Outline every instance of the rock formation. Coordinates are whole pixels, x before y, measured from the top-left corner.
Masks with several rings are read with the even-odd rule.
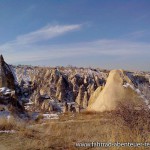
[[[137,94],[133,89],[129,87],[125,87],[126,83],[132,86],[137,89],[142,82],[142,84],[139,89],[143,95],[147,95],[143,93],[149,93],[149,75],[147,72],[147,79],[145,79],[145,73],[140,73],[128,72],[124,73],[123,71],[119,70],[113,71],[108,75],[109,71],[105,70],[88,68],[66,67],[59,67],[55,68],[51,67],[38,67],[30,66],[24,65],[26,66],[13,66],[15,69],[14,73],[15,73],[19,82],[19,87],[21,87],[21,91],[19,96],[21,100],[21,102],[28,103],[33,105],[33,109],[37,111],[48,111],[53,110],[51,111],[68,112],[78,112],[82,111],[87,108],[87,110],[93,111],[99,111],[110,110],[118,108],[118,104],[116,103],[127,101],[126,98],[130,101],[135,101],[130,98],[135,96],[135,99],[140,99]],[[148,94],[145,98],[149,99],[150,96]],[[127,95],[133,95],[131,96],[125,96]],[[107,79],[107,84],[105,83]],[[31,81],[31,84],[28,83]],[[144,88],[147,87],[147,89]]]
[[[18,95],[16,93],[17,90],[16,89],[17,85],[15,85],[15,78],[13,74],[11,66],[8,65],[4,60],[3,56],[1,54],[0,56],[0,105],[5,105],[5,106],[9,112],[10,112],[14,115],[19,115],[25,113],[24,108],[22,104],[23,103],[18,100]]]
[[[83,101],[83,105],[82,103],[83,108],[87,108],[88,104],[88,100],[89,100],[87,91],[85,91],[84,94]]]
[[[89,105],[91,105],[95,100],[95,98],[96,100],[102,90],[102,87],[101,86],[99,87],[95,90],[95,93],[94,91],[90,97],[88,104]]]
[[[96,88],[95,84],[93,83],[94,84],[89,84],[87,88],[88,95],[91,96],[94,92]]]
[[[68,105],[66,101],[64,104],[63,111],[62,109],[63,113],[66,113],[68,110]]]
[[[79,89],[79,92],[77,97],[76,100],[75,100],[78,105],[81,106],[83,105],[83,101],[85,89],[84,85],[81,85]]]
[[[100,111],[98,112],[109,111],[119,109],[119,105],[121,104],[125,105],[127,104],[131,105],[138,106],[142,107],[144,105],[143,101],[139,96],[134,90],[135,89],[131,88],[133,86],[131,81],[125,74],[122,70],[112,70],[109,74],[106,84],[103,90],[98,94],[96,90],[96,92],[90,100],[89,105],[87,109],[89,111]],[[128,87],[125,87],[126,84],[131,86]],[[100,90],[102,89],[98,89],[98,91]]]
[[[56,97],[59,98],[57,99],[61,101],[65,100],[65,93],[66,87],[65,82],[63,76],[60,76],[60,77],[58,81],[57,86]]]
[[[51,104],[49,99],[45,100],[44,100],[41,106],[41,108],[44,112],[48,112],[53,111],[53,107],[52,104]]]
[[[4,60],[3,56],[1,54],[0,57],[0,87],[6,87],[12,89],[16,88],[15,87],[14,82],[15,80],[12,72],[10,67]]]

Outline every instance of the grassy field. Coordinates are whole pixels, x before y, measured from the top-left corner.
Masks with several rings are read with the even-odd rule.
[[[0,120],[0,129],[3,130],[12,129],[16,131],[15,133],[9,134],[4,133],[0,133],[0,149],[7,150],[51,150],[60,150],[91,149],[97,150],[100,149],[109,149],[114,150],[119,149],[132,150],[130,149],[137,150],[135,149],[142,150],[149,149],[150,147],[146,147],[142,146],[138,147],[100,147],[102,148],[96,147],[76,147],[75,145],[76,143],[89,142],[137,142],[141,143],[150,142],[150,112],[141,110],[139,111],[134,111],[130,109],[122,109],[122,111],[118,111],[101,113],[86,113],[88,112],[77,114],[67,113],[61,115],[59,120],[50,120],[43,123],[42,119],[35,122],[30,122],[26,123],[22,122],[17,122],[13,119],[8,122],[4,119]]]

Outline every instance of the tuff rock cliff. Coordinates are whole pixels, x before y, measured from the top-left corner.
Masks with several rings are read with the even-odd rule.
[[[1,94],[0,101],[6,104],[8,100],[10,103],[14,102],[13,105],[17,108],[21,108],[25,107],[26,112],[44,112],[48,113],[59,112],[78,112],[87,110],[90,111],[107,111],[114,110],[118,107],[118,103],[131,104],[131,102],[139,104],[137,107],[146,104],[149,108],[150,94],[150,73],[146,72],[132,72],[120,70],[115,70],[111,71],[99,69],[87,68],[79,68],[70,66],[68,67],[44,67],[23,65],[13,66],[9,66],[4,60],[2,56],[0,57],[1,77],[0,79],[1,87],[6,87],[0,90],[6,92],[1,92],[7,95]]]
[[[1,54],[0,57],[0,107],[4,109],[2,109],[0,110],[4,112],[1,114],[9,113],[15,115],[21,115],[19,114],[24,113],[24,109],[21,103],[19,102],[18,95],[16,92],[16,88],[17,86],[15,82],[15,78],[13,74],[13,72],[11,66],[7,64],[4,60],[3,56]]]
[[[104,87],[105,88],[101,91],[102,90],[98,88],[98,90],[93,93],[95,94],[91,97],[88,108],[86,109],[89,111],[99,111],[99,112],[115,110],[120,109],[120,105],[127,105],[127,107],[133,106],[131,107],[136,108],[140,108],[140,109],[144,108],[145,103],[144,102],[139,92],[134,86],[134,85],[131,80],[125,73],[123,70],[112,70],[109,74],[106,84]]]
[[[0,56],[0,87],[7,87],[11,89],[14,89],[15,87],[14,83],[15,81],[11,68],[4,60],[3,56],[1,54]]]
[[[65,67],[59,67],[55,68],[51,67],[25,66],[16,66],[15,69],[16,75],[19,83],[23,83],[22,89],[24,90],[26,85],[29,89],[21,92],[24,98],[22,99],[28,99],[29,103],[34,107],[26,107],[31,110],[54,112],[54,111],[58,112],[78,112],[86,110],[95,111],[102,111],[113,110],[119,107],[117,103],[132,102],[136,102],[140,104],[141,101],[145,103],[149,107],[150,91],[150,84],[149,80],[150,78],[150,74],[145,72],[132,72],[120,70],[115,70],[111,71],[98,69],[87,68]]]

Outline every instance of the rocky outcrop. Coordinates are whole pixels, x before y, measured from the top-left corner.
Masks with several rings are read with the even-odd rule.
[[[88,101],[89,99],[87,91],[85,91],[84,94],[83,100],[83,104],[82,105],[84,109],[87,108],[88,104]]]
[[[94,91],[90,97],[88,104],[91,105],[95,100],[95,98],[96,100],[102,90],[102,87],[101,86],[99,87],[95,90],[95,93]]]
[[[93,84],[89,84],[87,88],[88,94],[91,96],[94,92],[96,89],[96,87],[94,83]]]
[[[100,111],[98,112],[109,111],[119,109],[119,105],[132,105],[136,107],[138,106],[142,108],[144,106],[144,102],[143,101],[134,89],[131,81],[122,70],[112,70],[109,74],[106,84],[103,90],[101,91],[101,89],[97,89],[90,101],[89,105],[87,109],[89,111]],[[128,85],[130,86],[126,86],[126,84]],[[99,92],[100,90],[101,92]]]
[[[13,115],[17,115],[19,116],[21,114],[25,114],[25,111],[21,101],[18,100],[18,96],[17,93],[18,95],[16,88],[17,90],[17,85],[15,85],[15,78],[13,74],[11,66],[8,65],[4,60],[3,56],[1,54],[0,57],[0,105],[5,105],[5,106],[9,112]]]
[[[79,89],[79,92],[77,97],[75,101],[76,101],[76,102],[79,106],[83,106],[83,101],[85,89],[84,85],[81,85]]]
[[[3,56],[1,54],[0,57],[0,87],[7,87],[11,89],[14,89],[15,88],[14,81],[15,81],[12,71],[10,67],[4,60]]]
[[[44,100],[41,106],[41,110],[45,112],[49,112],[53,111],[53,106],[50,102],[50,99],[46,99],[48,100]]]
[[[117,71],[113,71],[116,73],[110,73],[108,78],[109,71],[105,70],[96,69],[88,68],[64,67],[59,67],[55,68],[49,67],[40,67],[23,66],[16,67],[16,72],[18,80],[19,78],[21,89],[21,100],[25,100],[27,103],[27,99],[33,103],[35,110],[40,111],[48,111],[53,110],[51,111],[58,110],[64,112],[77,112],[84,111],[81,109],[96,110],[111,110],[113,106],[114,110],[117,107],[115,99],[119,98],[122,103],[121,95],[125,97],[126,93],[121,91],[125,91],[131,92],[134,96],[133,89],[130,91],[129,88],[125,88],[124,85],[127,83],[131,84],[131,86],[139,87],[139,83],[140,84],[146,83],[144,74],[142,78],[131,72],[124,73],[122,70]],[[144,89],[145,87],[141,86],[143,94],[148,92]],[[146,87],[149,87],[149,81],[146,85]],[[113,76],[110,81],[110,76]],[[51,103],[52,99],[55,102]],[[150,96],[148,95],[145,97],[147,98]],[[106,84],[106,79],[107,81],[107,87]],[[127,89],[125,90],[121,88]],[[50,98],[51,100],[47,100]],[[102,102],[99,101],[104,101]]]
[[[22,89],[25,89],[23,85],[25,84],[26,86],[26,81],[24,81],[28,78],[31,82],[31,85],[35,85],[33,90],[28,90],[33,92],[29,95],[28,93],[28,98],[30,98],[34,105],[36,110],[47,110],[48,112],[47,105],[47,100],[42,97],[42,96],[46,95],[52,98],[59,105],[60,105],[66,102],[67,104],[63,106],[62,111],[64,112],[68,111],[75,112],[80,112],[80,109],[84,109],[87,107],[89,99],[90,96],[101,83],[100,82],[103,73],[97,74],[98,70],[94,71],[90,69],[78,68],[69,68],[59,67],[55,68],[45,67],[37,67],[19,66],[16,70],[17,76],[20,82],[19,82]],[[77,102],[74,104],[70,104],[72,105],[68,104],[72,102]],[[21,79],[23,84],[22,86],[21,84]],[[25,98],[26,100],[26,95]]]
[[[37,93],[34,98],[34,102],[36,106],[39,106],[42,100],[41,101],[41,97],[40,93]]]
[[[56,85],[57,88],[56,93],[56,97],[57,97],[59,101],[61,101],[65,100],[66,95],[65,94],[65,90],[67,89],[65,81],[62,75],[61,75],[57,83],[57,87]]]

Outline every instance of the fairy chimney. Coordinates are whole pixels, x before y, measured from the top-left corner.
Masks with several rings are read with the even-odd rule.
[[[12,72],[10,67],[4,60],[4,59],[2,55],[0,55],[0,87],[7,87],[11,89],[14,89],[15,86],[14,83],[15,80]]]
[[[83,107],[83,108],[87,108],[88,104],[88,100],[89,100],[87,91],[84,92],[83,105],[82,103]]]
[[[60,77],[57,84],[56,96],[60,101],[64,100],[65,96],[65,84],[64,80],[62,76],[60,76]]]
[[[82,104],[84,95],[85,89],[84,85],[81,85],[79,89],[79,91],[78,96],[77,96],[75,101],[76,101],[77,104],[81,106]]]

